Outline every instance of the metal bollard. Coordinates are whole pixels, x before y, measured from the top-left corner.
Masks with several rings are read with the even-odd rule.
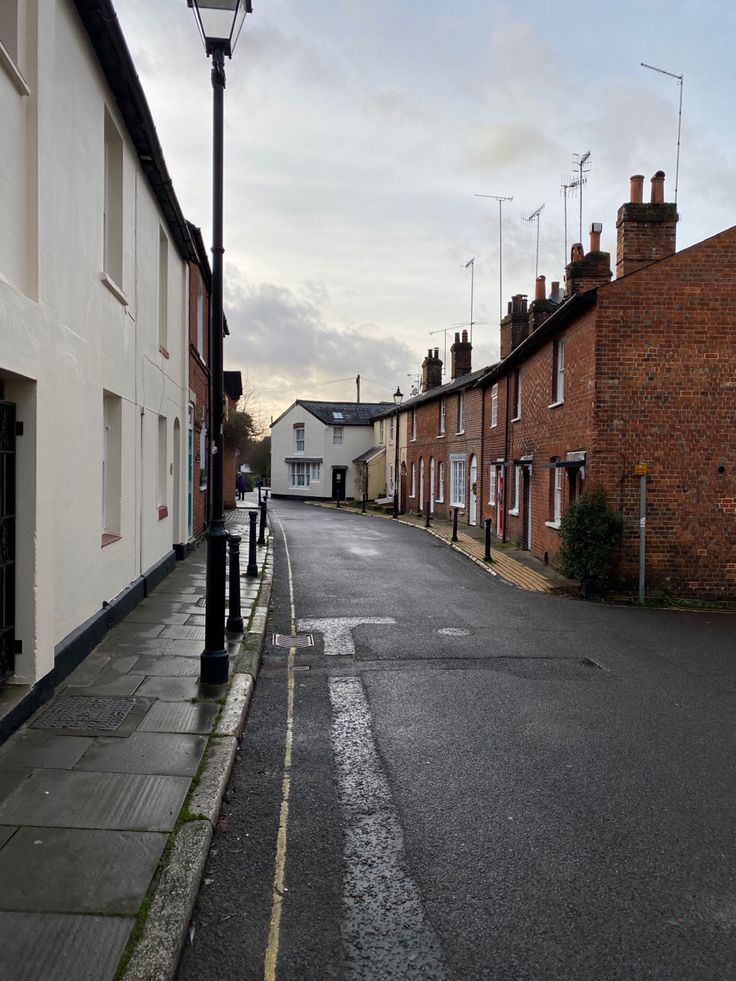
[[[265,499],[266,503],[268,500],[269,494],[267,489],[268,488],[264,489]]]
[[[458,541],[457,529],[458,521],[458,510],[459,510],[456,506],[453,510],[453,527],[451,541],[454,543]]]
[[[242,536],[230,534],[228,538],[229,556],[228,614],[226,625],[227,631],[236,632],[243,632],[244,623],[241,612],[240,573],[239,550]]]
[[[484,560],[489,562],[493,561],[491,553],[491,529],[492,523],[490,517],[485,520],[485,547]]]
[[[427,506],[426,511],[425,528],[430,528],[430,522],[431,518],[429,506],[428,508]]]
[[[246,577],[258,577],[258,569],[256,551],[256,528],[257,516],[255,510],[251,509],[249,512],[249,551],[248,563],[246,573]]]
[[[266,544],[265,538],[266,518],[267,505],[264,501],[260,503],[260,518],[258,539],[257,543],[260,547]]]
[[[262,501],[262,490],[260,482],[257,487],[258,495],[258,503],[260,507],[260,505]]]

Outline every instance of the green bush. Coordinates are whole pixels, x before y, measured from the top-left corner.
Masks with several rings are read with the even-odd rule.
[[[560,565],[564,575],[588,585],[604,583],[613,566],[614,555],[621,531],[621,521],[609,506],[605,492],[602,488],[592,488],[584,493],[578,500],[570,505],[562,519],[560,527]]]

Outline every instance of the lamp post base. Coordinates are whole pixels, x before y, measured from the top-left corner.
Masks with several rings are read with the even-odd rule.
[[[229,674],[229,659],[225,641],[225,614],[226,546],[228,534],[221,519],[212,522],[206,533],[207,545],[205,631],[205,648],[200,657],[200,683],[205,684],[218,685],[227,683]]]

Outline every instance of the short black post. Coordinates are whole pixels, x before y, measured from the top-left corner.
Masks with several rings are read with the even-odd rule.
[[[260,510],[260,514],[259,531],[257,544],[260,546],[266,545],[265,537],[267,506],[265,501],[262,501],[259,506]]]
[[[425,526],[426,528],[430,528],[430,522],[431,518],[430,511],[429,507],[426,508],[426,513]]]
[[[258,571],[256,549],[256,527],[257,517],[255,509],[249,510],[249,551],[248,564],[246,572],[246,576],[251,577],[258,577]]]
[[[491,546],[491,518],[485,518],[485,545],[484,560],[492,563]]]
[[[266,503],[268,500],[269,494],[267,489],[268,488],[264,489],[265,499]]]
[[[226,629],[231,632],[243,632],[244,623],[241,612],[240,573],[239,550],[242,536],[230,534],[228,538],[229,556],[228,614]]]
[[[458,510],[459,510],[456,506],[453,510],[453,527],[451,541],[454,543],[458,541],[457,529],[458,521]]]
[[[258,502],[259,506],[260,506],[262,499],[262,490],[260,482],[259,482],[257,486],[258,496]]]

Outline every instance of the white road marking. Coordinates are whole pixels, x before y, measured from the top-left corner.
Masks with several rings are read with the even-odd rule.
[[[338,790],[343,813],[344,859],[342,930],[346,953],[349,979],[379,978],[385,981],[446,981],[448,974],[440,943],[424,911],[421,893],[407,867],[402,829],[393,802],[391,791],[373,740],[370,710],[360,678],[337,677],[329,680],[329,692],[333,710],[332,745],[338,778]]]
[[[317,632],[322,634],[324,639],[324,654],[330,656],[355,656],[355,648],[351,631],[353,627],[363,624],[392,624],[396,622],[394,618],[380,617],[353,617],[331,618],[319,618],[299,619],[298,624],[298,632]]]

